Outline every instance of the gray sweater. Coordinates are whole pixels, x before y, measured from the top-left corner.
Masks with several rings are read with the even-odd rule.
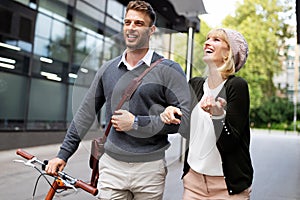
[[[143,78],[143,82],[134,93],[129,101],[123,104],[122,109],[127,110],[138,117],[138,129],[125,132],[116,131],[112,126],[105,147],[105,152],[112,157],[118,160],[128,162],[142,162],[158,160],[165,156],[165,151],[170,145],[167,134],[180,133],[186,138],[189,132],[188,127],[189,120],[190,92],[184,73],[179,64],[167,59],[165,59],[156,66]],[[131,80],[141,74],[148,66],[145,64],[130,71],[129,72],[123,63],[119,64],[121,60],[121,55],[104,64],[98,71],[82,103],[70,125],[57,157],[66,161],[76,151],[81,140],[85,135],[94,121],[97,114],[105,103],[106,109],[106,122],[108,123],[117,105],[122,97],[123,92]],[[159,115],[169,104],[180,108],[183,114],[180,125],[167,125],[162,122]],[[152,59],[153,62],[162,57],[154,52]]]

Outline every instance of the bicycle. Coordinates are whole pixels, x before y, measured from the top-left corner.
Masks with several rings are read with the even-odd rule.
[[[35,185],[33,194],[33,198],[34,198],[36,189],[39,181],[40,177],[44,177],[50,186],[50,188],[45,198],[45,200],[52,200],[54,197],[56,193],[60,193],[69,189],[73,189],[73,190],[77,191],[77,188],[80,188],[85,191],[95,196],[98,194],[98,189],[93,187],[87,183],[81,180],[76,179],[64,172],[58,172],[58,176],[54,176],[46,174],[45,169],[46,165],[49,164],[47,160],[42,161],[33,155],[21,149],[17,149],[16,154],[26,159],[28,161],[20,160],[14,160],[14,162],[17,162],[22,163],[26,166],[32,167],[37,170],[40,174]],[[51,183],[46,176],[46,175],[54,178],[53,182]],[[37,165],[41,165],[41,171],[37,166]]]

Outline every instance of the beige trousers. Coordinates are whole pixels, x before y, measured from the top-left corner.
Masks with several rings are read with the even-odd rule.
[[[163,200],[163,193],[165,185],[165,179],[167,172],[166,164],[164,159],[159,160],[150,162],[132,163],[124,162],[116,160],[112,158],[105,153],[101,158],[99,164],[99,181],[98,185],[99,191],[100,189],[98,198],[102,200]]]
[[[190,169],[188,173],[184,176],[183,180],[184,188],[183,200],[249,200],[250,198],[251,188],[249,188],[238,194],[233,195],[229,195],[228,192],[226,184],[223,176],[209,176],[198,173],[191,169]]]

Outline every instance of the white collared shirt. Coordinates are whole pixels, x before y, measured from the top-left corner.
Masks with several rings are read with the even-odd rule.
[[[119,64],[118,65],[119,67],[122,62],[123,62],[125,66],[126,66],[129,71],[133,70],[135,68],[140,66],[144,63],[149,66],[151,65],[151,63],[154,51],[149,49],[146,54],[135,66],[132,66],[125,60],[127,51],[126,50],[123,52],[121,60]]]

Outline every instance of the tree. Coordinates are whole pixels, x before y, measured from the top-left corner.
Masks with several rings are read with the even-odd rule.
[[[202,59],[203,55],[203,47],[206,37],[207,34],[211,28],[203,21],[201,21],[200,28],[200,32],[194,34],[194,38],[193,43],[194,43],[193,50],[192,74],[193,77],[198,76],[203,76],[204,71],[206,66]],[[174,60],[180,64],[185,70],[186,66],[186,62],[187,40],[188,39],[186,34],[176,33],[172,42],[173,42],[175,48],[174,49]]]
[[[223,20],[222,27],[232,28],[242,33],[245,37],[249,46],[249,54],[247,62],[243,70],[239,71],[238,75],[243,77],[248,81],[251,99],[251,108],[257,108],[262,104],[264,100],[274,96],[276,89],[273,83],[273,77],[280,72],[282,68],[281,57],[279,50],[284,47],[285,40],[293,36],[293,33],[288,32],[289,24],[285,21],[292,16],[291,2],[287,0],[283,2],[279,0],[245,0],[237,5],[236,11],[234,16],[228,16]],[[200,32],[195,34],[194,39],[193,59],[192,68],[193,66],[192,76],[203,76],[205,67],[205,64],[202,59],[203,53],[203,46],[207,33],[211,28],[203,21],[201,21]],[[185,53],[186,55],[186,39],[179,40],[176,37],[176,51],[178,51],[174,59],[179,62],[182,66],[186,66]]]
[[[205,23],[206,22],[201,20],[200,27],[201,27],[200,32],[195,34],[194,39],[194,43],[193,62],[193,69],[192,73],[193,77],[196,76],[203,76],[206,66],[202,59],[204,51],[203,52],[204,41],[205,43],[207,33],[211,30],[211,27],[210,27]]]
[[[272,124],[281,124],[283,123],[289,125],[293,120],[293,111],[294,107],[292,102],[290,102],[287,98],[283,98],[274,96],[269,99],[264,100],[262,105],[256,109],[251,113],[251,120],[255,125],[255,127],[267,127],[267,124],[271,123]]]
[[[282,2],[278,0],[245,0],[242,4],[238,2],[235,16],[227,16],[223,21],[223,27],[226,27],[234,29],[242,33],[245,37],[249,46],[249,54],[247,62],[243,70],[240,71],[238,75],[242,76],[248,81],[250,90],[251,102],[251,107],[256,108],[260,106],[264,99],[271,97],[275,95],[275,87],[273,83],[273,76],[277,73],[281,71],[281,64],[279,51],[285,43],[285,39],[290,37],[293,35],[287,31],[289,26],[286,22],[286,20],[291,14],[291,7],[286,2]]]

